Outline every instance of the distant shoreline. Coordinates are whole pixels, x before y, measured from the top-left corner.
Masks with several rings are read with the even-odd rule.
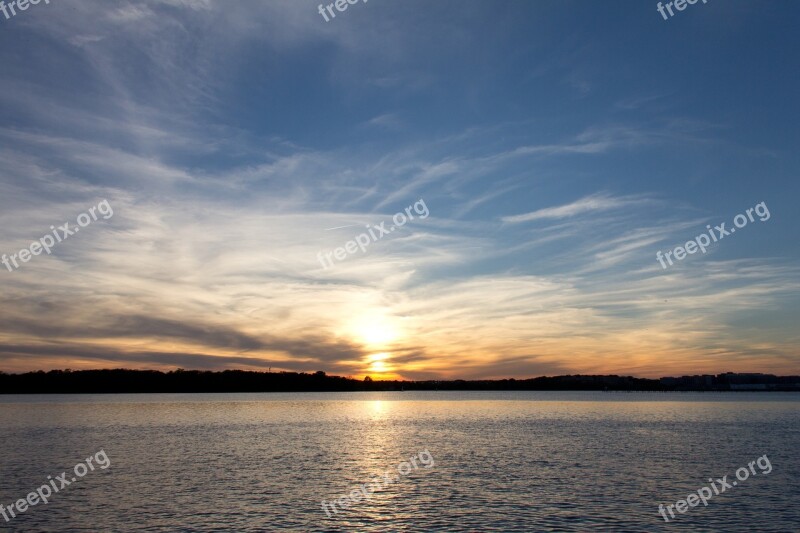
[[[0,372],[0,394],[102,394],[125,393],[197,393],[278,392],[345,392],[436,391],[589,391],[636,392],[800,392],[800,376],[777,376],[769,374],[757,374],[727,373],[715,375],[668,377],[653,379],[611,375],[568,375],[525,379],[471,380],[381,381],[368,379],[360,380],[337,376],[329,376],[324,373],[260,372],[235,370],[213,371],[178,370],[167,372],[144,370],[115,369],[111,370],[85,370],[81,371],[59,370],[9,374]]]

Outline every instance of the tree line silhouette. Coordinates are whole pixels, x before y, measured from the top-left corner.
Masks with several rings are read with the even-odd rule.
[[[715,376],[684,376],[680,378],[651,379],[612,375],[569,375],[526,379],[472,380],[383,381],[368,377],[363,380],[328,375],[322,371],[311,373],[281,372],[261,372],[237,370],[212,371],[178,370],[166,372],[151,370],[131,370],[125,369],[72,371],[68,369],[11,374],[0,372],[0,394],[151,393],[287,392],[407,391],[422,390],[571,390],[646,391],[781,390],[800,390],[800,376],[781,377],[764,374],[738,374],[728,373]]]

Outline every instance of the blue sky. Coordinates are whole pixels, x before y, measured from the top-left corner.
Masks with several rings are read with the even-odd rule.
[[[115,213],[11,272],[0,266],[0,371],[98,367],[322,370],[340,375],[391,377],[519,377],[564,373],[621,373],[647,376],[744,371],[798,373],[798,184],[798,5],[790,1],[700,1],[665,21],[650,1],[359,2],[326,23],[312,1],[237,0],[53,1],[0,20],[0,218],[0,253],[12,254],[106,198]],[[378,224],[422,198],[431,212],[330,269],[321,269],[316,253],[346,244],[367,224]],[[763,201],[771,216],[663,270],[655,252],[671,250]]]

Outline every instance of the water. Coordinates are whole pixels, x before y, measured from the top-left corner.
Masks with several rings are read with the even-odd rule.
[[[106,470],[98,468],[6,524],[0,516],[0,531],[450,531],[800,531],[800,394],[701,393],[397,392],[393,393],[355,393],[172,395],[0,396],[0,504],[9,505],[63,472],[74,478],[73,467],[103,449],[112,464]],[[708,477],[735,479],[735,470],[766,454],[773,470],[766,475],[755,465],[756,475],[665,523],[658,510],[709,484]],[[434,461],[429,469],[420,463],[396,481],[329,518],[320,506],[389,471],[396,477],[398,465],[426,449]]]

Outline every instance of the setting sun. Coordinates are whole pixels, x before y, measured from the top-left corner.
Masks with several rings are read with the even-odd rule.
[[[400,377],[395,372],[396,369],[389,360],[392,354],[384,352],[369,355],[364,362],[365,366],[364,375],[379,379],[397,379]]]
[[[371,371],[379,373],[382,373],[386,372],[387,368],[386,364],[384,362],[378,361],[371,364],[370,369]]]
[[[379,314],[361,317],[354,322],[350,329],[353,337],[359,342],[369,347],[380,347],[389,345],[401,336],[399,329],[392,323],[391,319],[383,315]]]

